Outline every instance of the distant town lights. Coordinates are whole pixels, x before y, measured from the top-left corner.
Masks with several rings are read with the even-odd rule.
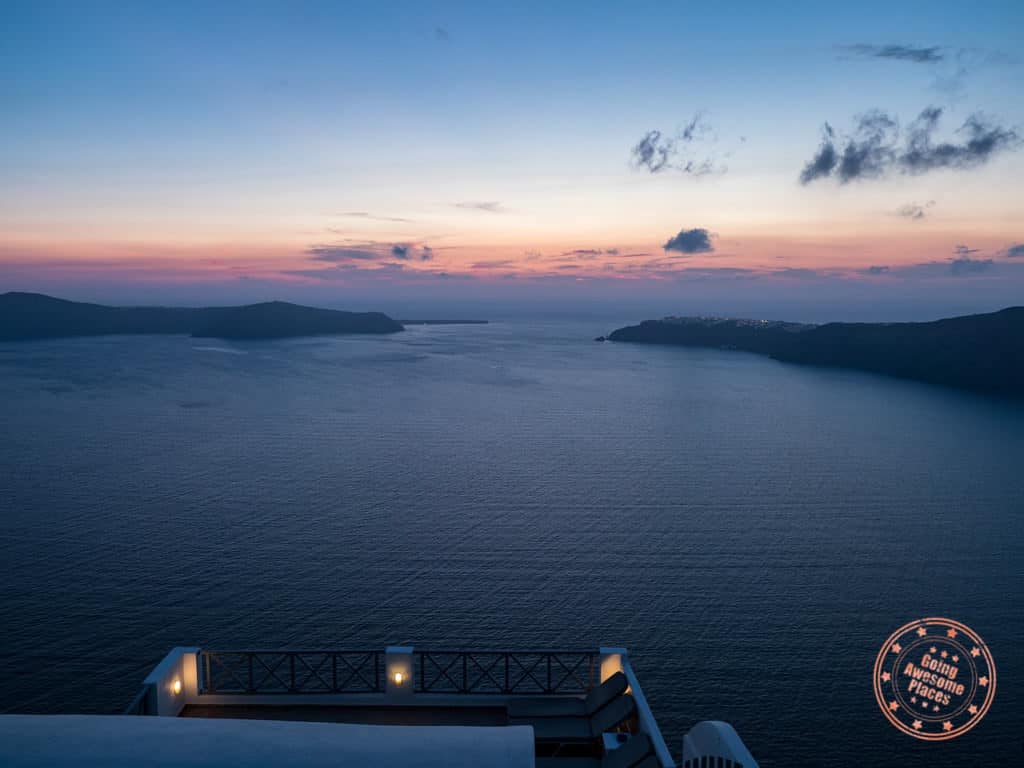
[[[180,694],[182,689],[182,684],[180,679],[175,679],[172,684],[172,690],[175,695]]]

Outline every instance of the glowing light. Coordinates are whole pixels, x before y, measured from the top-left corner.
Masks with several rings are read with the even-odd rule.
[[[401,686],[404,680],[404,676],[402,672],[395,672],[393,676],[393,681],[394,679],[395,684]]]
[[[174,694],[180,694],[182,688],[182,684],[180,679],[175,679],[172,685],[172,689]]]

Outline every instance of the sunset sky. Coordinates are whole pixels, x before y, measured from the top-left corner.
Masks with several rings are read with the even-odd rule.
[[[662,311],[766,311],[778,316],[917,316],[994,309],[1024,300],[1024,59],[1019,51],[1024,2],[972,3],[400,3],[3,3],[0,49],[0,290],[37,290],[67,297],[125,303],[242,301],[281,298],[333,306],[389,308],[400,302],[613,303]]]

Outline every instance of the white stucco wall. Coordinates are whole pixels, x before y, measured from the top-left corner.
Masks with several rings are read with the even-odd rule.
[[[0,764],[8,768],[67,767],[86,768],[144,766],[155,768],[221,768],[232,765],[241,768],[328,768],[532,768],[534,764],[534,740],[531,726],[498,727],[386,726],[276,721],[152,717],[71,715],[67,716],[5,715],[0,716]]]
[[[177,716],[186,703],[194,699],[198,692],[197,654],[200,648],[190,647],[176,647],[170,651],[145,679],[144,684],[149,690],[151,713],[163,716]],[[180,684],[180,690],[175,691],[175,683]]]

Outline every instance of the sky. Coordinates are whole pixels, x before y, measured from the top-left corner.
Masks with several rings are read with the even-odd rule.
[[[1018,53],[1024,6],[1021,2],[697,3],[406,3],[384,2],[177,3],[7,2],[0,37],[0,290],[35,290],[69,298],[126,304],[221,303],[279,299],[350,308],[523,308],[695,314],[753,314],[792,319],[919,319],[1024,304],[1024,55]]]

